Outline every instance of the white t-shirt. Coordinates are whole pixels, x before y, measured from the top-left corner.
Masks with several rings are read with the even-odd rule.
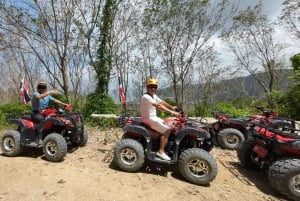
[[[150,119],[154,117],[157,117],[156,108],[157,107],[153,106],[153,103],[159,103],[163,101],[155,94],[154,94],[152,98],[149,94],[144,94],[141,99],[140,109],[141,113],[141,116],[143,120]]]
[[[153,104],[154,103],[161,103],[162,101],[158,96],[154,94],[152,98],[151,95],[147,94],[144,94],[141,99],[140,109],[141,113],[142,121],[153,129],[159,132],[160,133],[164,133],[170,128],[162,122],[164,120],[157,116],[156,109],[155,105],[154,107]]]

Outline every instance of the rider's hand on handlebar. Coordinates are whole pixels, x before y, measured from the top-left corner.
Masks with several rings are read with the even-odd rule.
[[[172,110],[172,114],[171,112],[172,116],[179,118],[181,117],[181,114],[177,112],[173,111]]]

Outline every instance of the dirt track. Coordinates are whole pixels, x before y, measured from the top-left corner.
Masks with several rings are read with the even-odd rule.
[[[218,148],[214,148],[212,152],[218,163],[218,174],[215,180],[208,186],[199,186],[188,183],[182,177],[176,170],[169,170],[162,168],[151,168],[143,169],[136,173],[129,173],[120,171],[112,162],[112,149],[116,140],[123,134],[118,130],[100,131],[93,128],[89,128],[89,140],[86,146],[75,150],[71,150],[67,155],[64,161],[59,163],[54,163],[46,161],[42,155],[41,149],[26,149],[22,155],[17,157],[6,157],[0,154],[0,200],[7,201],[20,200],[27,201],[31,200],[72,201],[93,200],[105,201],[150,200],[161,201],[170,200],[181,201],[185,200],[234,201],[264,201],[262,200],[274,201],[287,200],[271,188],[268,182],[266,174],[261,172],[253,172],[242,167],[237,159],[235,151],[229,151]]]

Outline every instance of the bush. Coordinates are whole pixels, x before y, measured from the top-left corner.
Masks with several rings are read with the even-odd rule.
[[[256,108],[257,106],[266,108],[267,106],[266,101],[265,101],[262,99],[252,100],[254,99],[246,98],[243,99],[241,98],[233,100],[232,101],[224,102],[217,103],[215,107],[216,108],[215,111],[219,111],[230,114],[231,115],[237,117],[244,117],[249,115],[252,114],[258,113],[258,111]]]
[[[1,105],[0,108],[0,129],[6,128],[9,125],[7,120],[11,118],[14,118],[19,117],[23,114],[32,112],[31,111],[31,106],[29,105],[24,106],[18,101],[19,102],[14,102],[7,104]]]
[[[196,106],[195,109],[195,116],[202,117],[210,117],[212,116],[212,112],[210,108],[207,104],[200,104]]]
[[[99,118],[91,118],[91,117],[86,120],[86,121],[89,126],[96,127],[100,128],[101,130],[105,130],[109,128],[117,127],[117,119],[112,117],[108,118],[107,117]]]
[[[84,111],[85,116],[88,117],[92,114],[94,113],[97,114],[116,114],[118,110],[118,106],[116,105],[111,97],[106,94],[102,94],[94,93],[87,96],[87,100]]]

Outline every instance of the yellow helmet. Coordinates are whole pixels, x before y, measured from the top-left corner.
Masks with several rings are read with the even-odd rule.
[[[148,78],[147,81],[147,86],[152,85],[158,86],[158,80],[154,78]]]

